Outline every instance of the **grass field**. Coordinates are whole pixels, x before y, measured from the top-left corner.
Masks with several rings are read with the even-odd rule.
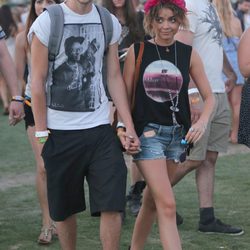
[[[36,242],[40,229],[41,218],[34,183],[34,175],[35,171],[33,155],[27,139],[23,123],[11,128],[8,126],[7,117],[0,115],[0,250],[28,250],[45,249],[56,250],[61,248],[57,239],[48,247],[38,246]],[[220,157],[218,161],[216,176],[215,193],[215,214],[225,222],[241,226],[245,229],[245,234],[241,236],[209,235],[202,234],[197,232],[198,212],[199,214],[196,190],[193,173],[183,179],[183,180],[175,189],[178,211],[184,218],[184,224],[179,227],[184,250],[214,250],[218,249],[231,250],[250,250],[250,198],[249,194],[250,186],[249,170],[250,166],[250,154],[239,154]],[[98,219],[89,217],[89,209],[84,213],[79,214],[78,225],[78,238],[77,249],[86,250],[96,250],[101,249],[98,234]],[[128,213],[123,227],[121,239],[121,250],[127,250],[130,241],[134,220]],[[160,245],[159,238],[156,225],[155,225],[149,238],[145,250],[158,250],[162,249]]]

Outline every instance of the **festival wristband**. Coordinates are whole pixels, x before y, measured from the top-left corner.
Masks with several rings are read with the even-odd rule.
[[[125,128],[125,126],[123,122],[118,121],[116,128]]]
[[[198,89],[196,88],[192,88],[188,89],[188,94],[191,95],[189,94],[199,93]]]
[[[24,101],[24,97],[20,96],[12,96],[12,100],[19,101]]]
[[[47,141],[47,137],[39,137],[38,140],[39,143],[43,144]]]
[[[11,99],[11,102],[15,101],[13,102],[18,102],[23,103],[25,101],[21,100]]]
[[[43,131],[36,131],[35,134],[36,139],[37,138],[41,138],[48,137],[49,133],[49,131],[47,130]]]

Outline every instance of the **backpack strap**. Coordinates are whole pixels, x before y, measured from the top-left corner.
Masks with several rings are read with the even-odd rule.
[[[61,6],[59,5],[61,4],[54,4],[45,8],[45,10],[47,10],[49,14],[51,22],[50,29],[50,34],[48,46],[49,55],[48,53],[49,61],[55,61],[55,59],[59,52],[61,41],[63,36],[64,24],[64,14]]]
[[[142,60],[142,58],[144,50],[144,42],[140,42],[139,52],[136,60],[135,67],[134,79],[132,87],[132,93],[131,106],[131,110],[133,110],[135,103],[135,97],[136,89],[139,77],[139,73]]]
[[[111,15],[109,11],[105,8],[101,6],[97,5],[95,5],[100,16],[102,27],[104,32],[105,48],[105,54],[108,49],[109,45],[113,35],[113,24]]]
[[[105,89],[106,94],[109,100],[111,101],[111,98],[108,90],[107,83],[107,53],[109,46],[111,40],[113,35],[113,23],[111,15],[109,11],[105,8],[101,6],[97,5],[95,5],[100,16],[101,22],[102,27],[104,35],[105,48],[103,60],[102,73],[103,84]]]

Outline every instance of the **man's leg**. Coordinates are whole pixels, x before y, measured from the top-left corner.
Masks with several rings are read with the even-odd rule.
[[[205,233],[222,233],[230,235],[240,235],[245,232],[239,227],[232,226],[224,223],[220,220],[215,217],[214,212],[213,202],[214,188],[215,166],[218,155],[218,152],[207,151],[206,159],[200,167],[196,171],[196,181],[199,198],[200,210],[200,219],[198,231]]]
[[[116,212],[103,212],[101,213],[100,226],[100,237],[102,244],[103,250],[117,250],[119,249],[119,245],[121,229],[121,218],[120,213]]]
[[[64,250],[72,250],[76,249],[76,233],[77,229],[76,222],[76,215],[72,215],[63,221],[59,222],[56,222],[56,225],[61,247]]]
[[[196,179],[197,189],[199,197],[199,203],[201,208],[206,207],[212,207],[213,205],[214,182],[215,166],[218,155],[218,152],[214,152],[208,151],[207,153],[206,160],[202,162],[200,167],[196,169]]]

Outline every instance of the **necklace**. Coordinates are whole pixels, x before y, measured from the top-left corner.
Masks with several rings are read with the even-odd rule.
[[[170,109],[172,112],[173,125],[174,124],[178,124],[175,113],[179,112],[178,104],[179,100],[179,91],[177,91],[176,100],[175,104],[174,101],[174,99],[172,93],[170,89],[167,89],[171,103]],[[159,52],[158,45],[156,42],[155,38],[154,37],[154,41],[156,48],[157,53],[162,65],[162,70],[164,70],[164,68],[162,62],[163,61],[161,57]],[[174,49],[175,55],[175,61],[174,63],[177,68],[177,58],[176,41],[175,43]],[[169,48],[167,46],[166,52],[169,52]],[[176,86],[177,84],[177,76],[176,78]]]

